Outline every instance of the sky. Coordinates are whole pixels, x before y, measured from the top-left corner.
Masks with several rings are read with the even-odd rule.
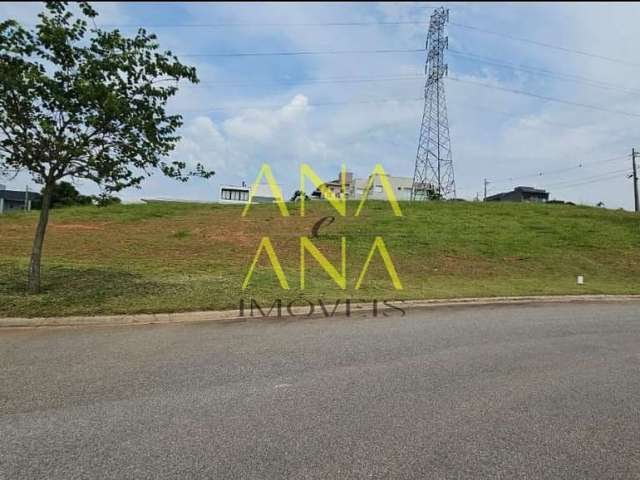
[[[379,162],[390,175],[413,176],[423,103],[426,30],[434,7],[444,6],[450,9],[449,50],[444,54],[450,71],[445,83],[457,193],[460,198],[482,197],[485,177],[489,195],[523,185],[546,188],[555,199],[594,205],[602,201],[607,208],[633,209],[630,148],[640,148],[640,49],[636,48],[640,4],[622,3],[368,3],[139,3],[96,3],[98,26],[133,34],[139,25],[157,34],[162,48],[176,53],[183,62],[197,67],[200,85],[185,84],[168,105],[171,112],[183,114],[182,139],[171,156],[192,165],[199,162],[216,171],[214,178],[180,183],[157,174],[146,180],[141,189],[128,189],[119,194],[126,202],[155,197],[217,202],[219,184],[253,183],[262,163],[269,163],[286,196],[290,196],[299,184],[299,165],[306,162],[325,180],[336,178],[342,163],[358,177],[366,177]],[[32,25],[43,5],[36,3],[1,3],[0,16]],[[14,179],[0,180],[10,188],[40,189],[23,174]],[[287,52],[344,52],[331,54],[219,56],[231,53],[283,53]],[[98,193],[96,185],[80,180],[76,187],[85,194]]]

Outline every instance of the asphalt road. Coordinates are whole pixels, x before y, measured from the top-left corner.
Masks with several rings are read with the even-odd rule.
[[[0,331],[0,479],[150,478],[297,478],[458,478],[640,479],[640,303],[611,305],[577,305],[452,308],[381,318],[350,318],[156,326]]]

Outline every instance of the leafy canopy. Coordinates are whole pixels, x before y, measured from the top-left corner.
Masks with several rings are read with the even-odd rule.
[[[209,177],[214,174],[198,164],[189,172],[184,162],[167,160],[168,155],[181,138],[175,133],[182,124],[182,116],[166,114],[166,102],[177,92],[179,79],[198,83],[195,67],[185,66],[170,51],[160,52],[155,36],[140,28],[134,37],[126,38],[118,30],[104,31],[96,27],[94,22],[97,12],[86,2],[77,3],[78,15],[72,13],[65,2],[47,2],[45,11],[39,15],[39,21],[34,31],[29,31],[13,20],[0,22],[0,169],[7,171],[28,170],[37,182],[49,185],[66,176],[92,180],[108,192],[139,185],[157,167],[166,175],[184,181],[191,176]]]
[[[52,191],[51,206],[53,207],[79,205],[90,205],[92,202],[92,197],[83,195],[70,183],[65,181],[60,181],[54,185]]]

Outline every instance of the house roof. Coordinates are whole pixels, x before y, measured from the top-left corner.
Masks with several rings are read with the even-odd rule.
[[[487,197],[486,200],[500,200],[515,192],[524,193],[543,196],[548,196],[549,194],[546,190],[542,189],[537,189],[532,187],[522,186],[518,186],[512,191],[495,194]]]
[[[24,202],[27,192],[23,191],[5,190],[0,190],[0,197],[8,201]],[[40,199],[41,195],[38,193],[32,192],[28,192],[29,199],[31,201]]]
[[[525,193],[541,194],[542,195],[547,194],[546,190],[542,189],[538,189],[531,187],[523,186],[519,186],[514,189],[514,191],[519,191]]]
[[[484,199],[487,201],[496,200],[499,200],[505,197],[510,193],[513,193],[511,192],[502,192],[504,193],[493,194],[495,195],[488,196]]]

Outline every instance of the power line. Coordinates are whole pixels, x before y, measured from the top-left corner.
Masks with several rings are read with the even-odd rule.
[[[176,56],[180,57],[253,57],[276,56],[299,56],[322,55],[362,54],[381,54],[404,53],[417,53],[424,52],[424,48],[420,49],[385,49],[363,50],[328,50],[306,51],[263,52],[246,52],[214,53],[180,54]]]
[[[137,1],[128,3],[127,7],[137,6],[150,7],[180,7],[184,5],[199,6],[205,5],[213,3],[221,4],[225,2],[207,2],[195,1],[177,2],[168,0],[165,2],[157,2]],[[439,7],[437,5],[422,5],[418,6],[410,6],[410,10],[432,10]],[[242,23],[232,24],[226,23],[220,23],[221,26],[259,26],[262,24]],[[304,25],[306,24],[290,23],[272,23],[268,26],[299,25]],[[99,26],[109,26],[126,27],[128,24],[102,24]],[[324,26],[342,22],[332,22],[328,23],[312,24]],[[376,24],[381,23],[372,21],[370,22],[358,22],[356,23]],[[113,3],[115,4],[122,3],[117,1],[111,2],[107,1],[106,3]],[[237,4],[237,2],[228,2],[231,4]],[[183,24],[190,27],[193,24]],[[427,24],[426,20],[420,23]],[[348,4],[348,2],[344,2],[342,5]],[[138,26],[134,24],[130,24],[133,26]],[[166,24],[167,26],[171,26],[171,24]]]
[[[425,25],[427,21],[401,20],[396,21],[360,21],[338,22],[313,22],[291,23],[287,22],[267,23],[205,23],[199,24],[195,23],[185,24],[98,24],[98,27],[121,28],[251,28],[256,27],[260,28],[265,27],[317,27],[368,26],[385,26],[408,25]]]
[[[210,112],[234,110],[278,109],[287,108],[321,107],[358,104],[396,103],[421,101],[424,99],[420,97],[409,98],[385,98],[365,100],[335,101],[311,103],[307,103],[300,105],[285,105],[279,104],[263,105],[241,106],[217,107],[185,110],[181,109],[182,112],[194,113],[195,112],[201,112],[205,113]]]
[[[627,159],[630,155],[626,154],[626,155],[619,156],[602,160],[596,160],[588,162],[582,162],[575,166],[548,171],[542,171],[535,173],[513,177],[508,177],[497,179],[492,179],[490,183],[505,182],[513,182],[514,180],[518,180],[536,177],[544,177],[577,169],[583,168],[588,165],[601,164]]]
[[[177,54],[178,57],[191,58],[232,58],[255,57],[288,56],[338,55],[365,54],[421,53],[425,51],[422,47],[418,49],[370,49],[348,50],[320,50],[265,52],[226,52],[204,53],[189,53]],[[640,91],[585,77],[541,68],[522,65],[517,65],[481,55],[449,49],[449,53],[456,56],[502,67],[536,74],[593,86],[610,90],[616,90],[640,95]]]
[[[449,49],[449,53],[456,56],[491,65],[535,74],[580,84],[588,85],[593,87],[633,94],[640,95],[640,90],[629,89],[622,86],[585,77],[546,69],[542,68],[523,65],[517,65],[492,58],[466,52],[457,51],[453,49]]]
[[[462,105],[466,108],[479,111],[488,112],[505,116],[510,117],[517,117],[518,120],[522,120],[524,118],[516,112],[510,112],[489,108],[482,106],[473,105],[466,102],[464,103],[460,103],[454,100],[450,103],[453,105]],[[574,129],[579,128],[578,126],[542,119],[536,119],[536,122],[544,123],[545,124],[566,129]],[[539,125],[521,125],[522,127],[531,128],[539,128]]]
[[[381,26],[408,25],[428,25],[427,20],[386,20],[378,21],[374,20],[358,21],[300,22],[275,22],[259,23],[237,22],[193,23],[133,24],[115,24],[106,23],[96,25],[100,27],[121,28],[243,28],[256,27],[260,28],[267,27],[338,27]],[[454,22],[448,24],[453,27],[509,39],[510,40],[555,50],[617,63],[635,67],[640,67],[639,63],[586,51],[572,48],[492,30],[481,27]],[[430,10],[436,8],[430,6],[424,7],[420,6],[414,9]],[[35,26],[32,22],[26,25]]]
[[[562,180],[548,184],[544,184],[545,188],[565,186],[563,185],[567,184],[573,184],[577,182],[581,182],[586,181],[587,183],[593,180],[607,178],[626,172],[630,169],[625,168],[611,171],[603,172],[597,174],[584,177],[568,179]]]
[[[621,176],[618,174],[616,175],[611,177],[592,180],[593,181],[582,182],[570,185],[563,186],[559,187],[556,187],[556,189],[561,190],[563,190],[585,185],[590,184],[597,183],[614,180]]]
[[[584,177],[580,179],[573,179],[555,183],[544,185],[544,189],[553,188],[561,190],[594,183],[613,180],[620,177],[622,173],[628,173],[629,169],[628,168],[620,170],[613,171],[589,177]]]
[[[640,64],[620,59],[585,51],[570,48],[539,41],[516,36],[483,28],[463,24],[455,22],[450,22],[451,26],[501,37],[520,42],[574,54],[627,65],[629,66],[640,67]]]
[[[457,82],[461,82],[510,93],[528,96],[548,101],[551,101],[571,106],[578,107],[638,118],[640,114],[635,113],[609,109],[603,107],[592,105],[551,97],[540,95],[530,92],[492,85],[480,82],[458,78],[453,76],[448,76],[447,78]],[[416,101],[416,98],[386,98],[381,99],[362,101],[352,101],[330,102],[311,104],[305,104],[309,106],[322,106],[369,103],[399,102]],[[234,107],[240,109],[269,108],[282,108],[284,105],[277,105],[257,106],[256,105],[249,107]],[[228,110],[228,107],[218,107],[210,109],[200,109],[195,111],[207,111]]]
[[[384,77],[337,77],[315,78],[307,78],[299,80],[282,79],[257,81],[253,82],[240,82],[206,81],[202,81],[197,84],[190,84],[184,85],[185,87],[212,86],[245,86],[268,85],[272,84],[279,85],[283,84],[288,85],[313,84],[356,83],[379,82],[415,80],[424,80],[424,75],[420,74],[409,74],[403,75]]]
[[[252,82],[214,81],[202,81],[197,84],[189,84],[182,86],[188,88],[193,88],[203,86],[226,86],[237,87],[263,85],[282,85],[333,84],[366,83],[371,83],[401,81],[411,81],[424,80],[424,74],[407,74],[403,75],[384,77],[336,77],[314,78],[308,78],[300,80],[279,79],[271,80],[264,80]],[[518,114],[484,107],[475,106],[465,103],[464,107],[476,110],[490,112],[512,117]],[[576,126],[542,119],[537,119],[538,122],[570,129],[578,128]],[[528,125],[527,127],[532,128],[536,126]],[[454,100],[453,104],[457,104]]]
[[[629,94],[640,95],[640,90],[629,89],[621,86],[609,83],[561,72],[557,72],[536,67],[525,66],[521,66],[499,61],[491,58],[470,53],[453,50],[448,50],[452,55],[506,68],[512,69],[572,82],[613,91],[617,91]],[[277,80],[257,82],[227,82],[205,81],[195,85],[187,85],[189,88],[210,85],[239,86],[250,86],[258,84],[310,84],[333,83],[356,83],[398,81],[424,79],[424,75],[420,74],[414,75],[407,75],[384,77],[355,77],[319,79],[303,79],[299,81],[289,80]],[[310,52],[295,52],[297,54],[313,54]],[[294,52],[287,52],[290,54],[294,54]]]
[[[588,177],[584,177],[579,179],[573,179],[562,182],[553,183],[545,186],[545,188],[554,188],[558,189],[571,188],[577,186],[598,182],[603,181],[611,180],[620,177],[624,173],[629,173],[629,167],[624,169],[608,172]]]
[[[339,78],[311,79],[299,82],[289,81],[257,82],[238,83],[230,82],[200,82],[207,85],[236,86],[249,86],[273,83],[286,83],[295,85],[304,84],[343,83],[376,82],[380,82],[400,80],[424,80],[424,75],[408,76],[395,78],[390,77],[368,78]],[[359,101],[345,101],[327,102],[306,104],[306,106],[330,106],[369,103],[408,102],[421,100],[421,98],[386,98],[373,100]],[[502,116],[521,118],[517,112],[511,112],[489,108],[485,106],[474,105],[467,102],[461,103],[454,100],[450,104],[468,109],[502,115]],[[186,112],[199,112],[236,110],[250,110],[256,108],[255,106],[251,107],[237,106],[235,107],[216,107],[212,109],[182,110]],[[580,128],[573,125],[541,119],[536,119],[537,122],[553,126],[568,129]],[[257,108],[284,108],[282,104],[261,105]],[[539,128],[539,125],[522,125],[522,127],[531,128]],[[185,87],[196,87],[200,85],[185,85]]]
[[[447,78],[454,81],[480,86],[486,88],[522,95],[572,106],[604,112],[639,118],[640,118],[640,114],[636,113],[617,110],[608,109],[604,107],[566,100],[533,93],[520,90],[497,86],[471,80],[458,78],[459,77],[449,76]]]
[[[280,22],[258,23],[236,22],[195,23],[135,24],[99,24],[98,27],[125,28],[243,28],[256,27],[260,28],[267,27],[344,27],[377,26],[412,25],[428,25],[426,20],[397,20],[395,21],[342,21],[320,22]],[[455,22],[450,22],[450,26],[509,39],[510,40],[579,55],[636,67],[640,67],[639,63],[586,51],[563,46],[528,38],[521,37],[506,33],[466,24]],[[431,10],[434,7],[418,7]]]

